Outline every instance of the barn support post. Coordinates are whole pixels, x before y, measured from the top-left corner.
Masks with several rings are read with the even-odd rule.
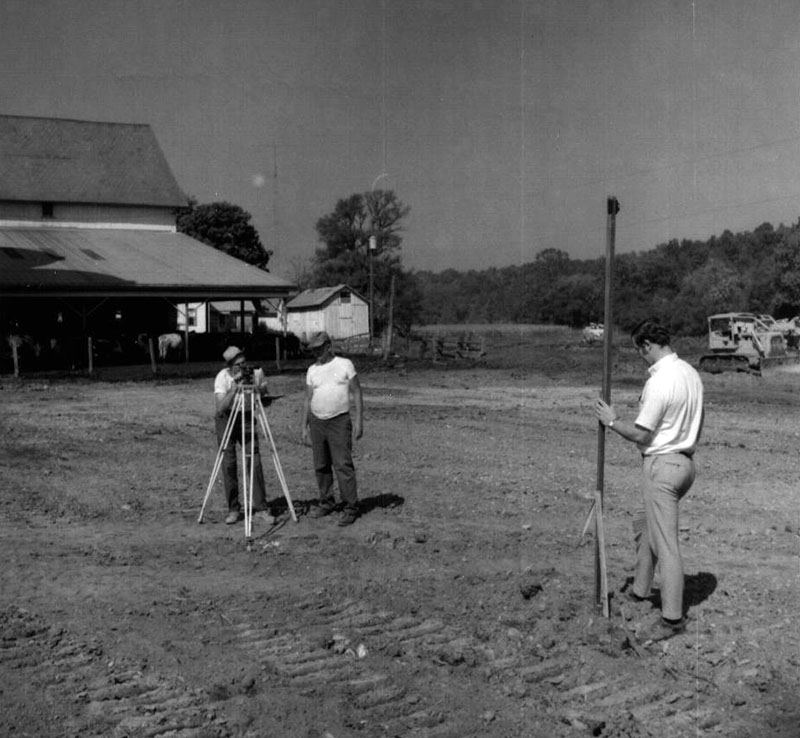
[[[594,501],[596,534],[595,539],[595,605],[607,619],[610,615],[605,548],[605,530],[603,516],[604,473],[605,455],[605,426],[598,420],[597,441],[597,481]],[[606,252],[605,264],[604,341],[602,389],[602,401],[611,404],[611,353],[613,328],[612,324],[614,243],[615,237],[615,219],[620,207],[616,197],[608,197],[607,204]]]
[[[279,373],[281,370],[281,356],[280,352],[281,350],[280,341],[280,337],[276,335],[275,338],[275,353],[276,369]]]
[[[187,301],[184,304],[185,326],[184,324],[184,355],[185,363],[189,363],[190,356],[189,347],[189,305]]]
[[[19,354],[18,347],[16,341],[11,341],[12,356],[13,360],[14,372],[14,377],[18,379],[20,375]]]
[[[155,343],[152,335],[148,335],[148,347],[151,363],[152,374],[157,374],[158,370],[156,360],[156,356]]]
[[[88,320],[89,316],[101,307],[109,298],[103,298],[97,302],[94,306],[88,309],[85,304],[81,304],[80,310],[73,308],[73,311],[80,316],[81,320],[82,330],[84,337],[86,337],[88,346],[88,359],[87,370],[90,375],[94,372],[93,357],[94,350],[92,338],[90,334]]]

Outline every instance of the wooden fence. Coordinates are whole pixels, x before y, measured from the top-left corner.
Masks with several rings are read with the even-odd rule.
[[[458,332],[438,332],[429,334],[416,333],[405,336],[393,336],[391,348],[386,346],[387,337],[383,335],[374,337],[371,347],[368,334],[334,341],[336,350],[342,354],[361,355],[379,354],[392,355],[406,359],[428,361],[435,363],[468,360],[478,360],[487,354],[487,342],[485,336],[475,336],[470,333]]]

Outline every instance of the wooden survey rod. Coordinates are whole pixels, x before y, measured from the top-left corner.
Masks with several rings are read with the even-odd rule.
[[[605,534],[603,514],[604,471],[605,461],[605,427],[598,420],[597,445],[597,481],[595,493],[594,506],[596,534],[595,539],[595,605],[602,610],[604,616],[609,617],[609,599],[605,547]],[[615,197],[608,197],[607,202],[607,211],[604,309],[602,398],[605,403],[611,404],[611,355],[613,327],[612,305],[613,301],[613,270],[616,215],[619,211],[619,203]]]

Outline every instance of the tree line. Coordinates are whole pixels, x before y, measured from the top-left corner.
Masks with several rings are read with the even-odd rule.
[[[603,320],[605,258],[574,260],[564,251],[552,248],[540,251],[531,262],[518,266],[465,271],[449,269],[437,273],[404,269],[401,254],[403,224],[411,210],[391,190],[374,190],[340,199],[330,213],[319,218],[315,225],[320,243],[308,266],[301,269],[294,280],[301,289],[345,283],[366,298],[372,286],[375,327],[379,332],[388,321],[390,306],[395,327],[406,331],[416,324],[550,323],[578,327]],[[650,250],[615,255],[613,270],[615,323],[627,330],[646,317],[659,317],[675,335],[704,335],[707,316],[720,312],[756,312],[787,319],[800,314],[800,220],[793,226],[762,224],[752,231],[736,233],[727,230],[706,240],[671,240]],[[272,251],[263,247],[246,211],[227,203],[199,205],[194,201],[178,215],[178,230],[266,270]]]
[[[706,317],[714,313],[739,311],[770,314],[777,318],[790,318],[800,314],[800,220],[796,225],[775,227],[765,222],[751,232],[732,233],[728,230],[707,240],[673,240],[646,251],[615,255],[613,271],[615,323],[628,330],[646,317],[657,316],[677,335],[701,335],[707,331]],[[519,266],[463,272],[450,269],[439,273],[415,272],[423,298],[420,320],[425,323],[550,323],[580,326],[603,319],[605,259],[575,260],[558,249],[546,249],[538,253],[533,262]]]

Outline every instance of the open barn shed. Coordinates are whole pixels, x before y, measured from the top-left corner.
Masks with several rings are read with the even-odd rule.
[[[146,358],[145,346],[160,335],[177,331],[177,316],[190,302],[219,300],[278,302],[297,292],[291,283],[175,231],[176,211],[187,203],[149,126],[0,115],[0,323],[4,336],[0,371],[8,371],[12,352],[29,366],[81,366]],[[199,358],[218,358],[218,347],[196,344]],[[184,333],[183,358],[191,357],[189,337]],[[229,336],[219,335],[215,341],[224,343]]]

